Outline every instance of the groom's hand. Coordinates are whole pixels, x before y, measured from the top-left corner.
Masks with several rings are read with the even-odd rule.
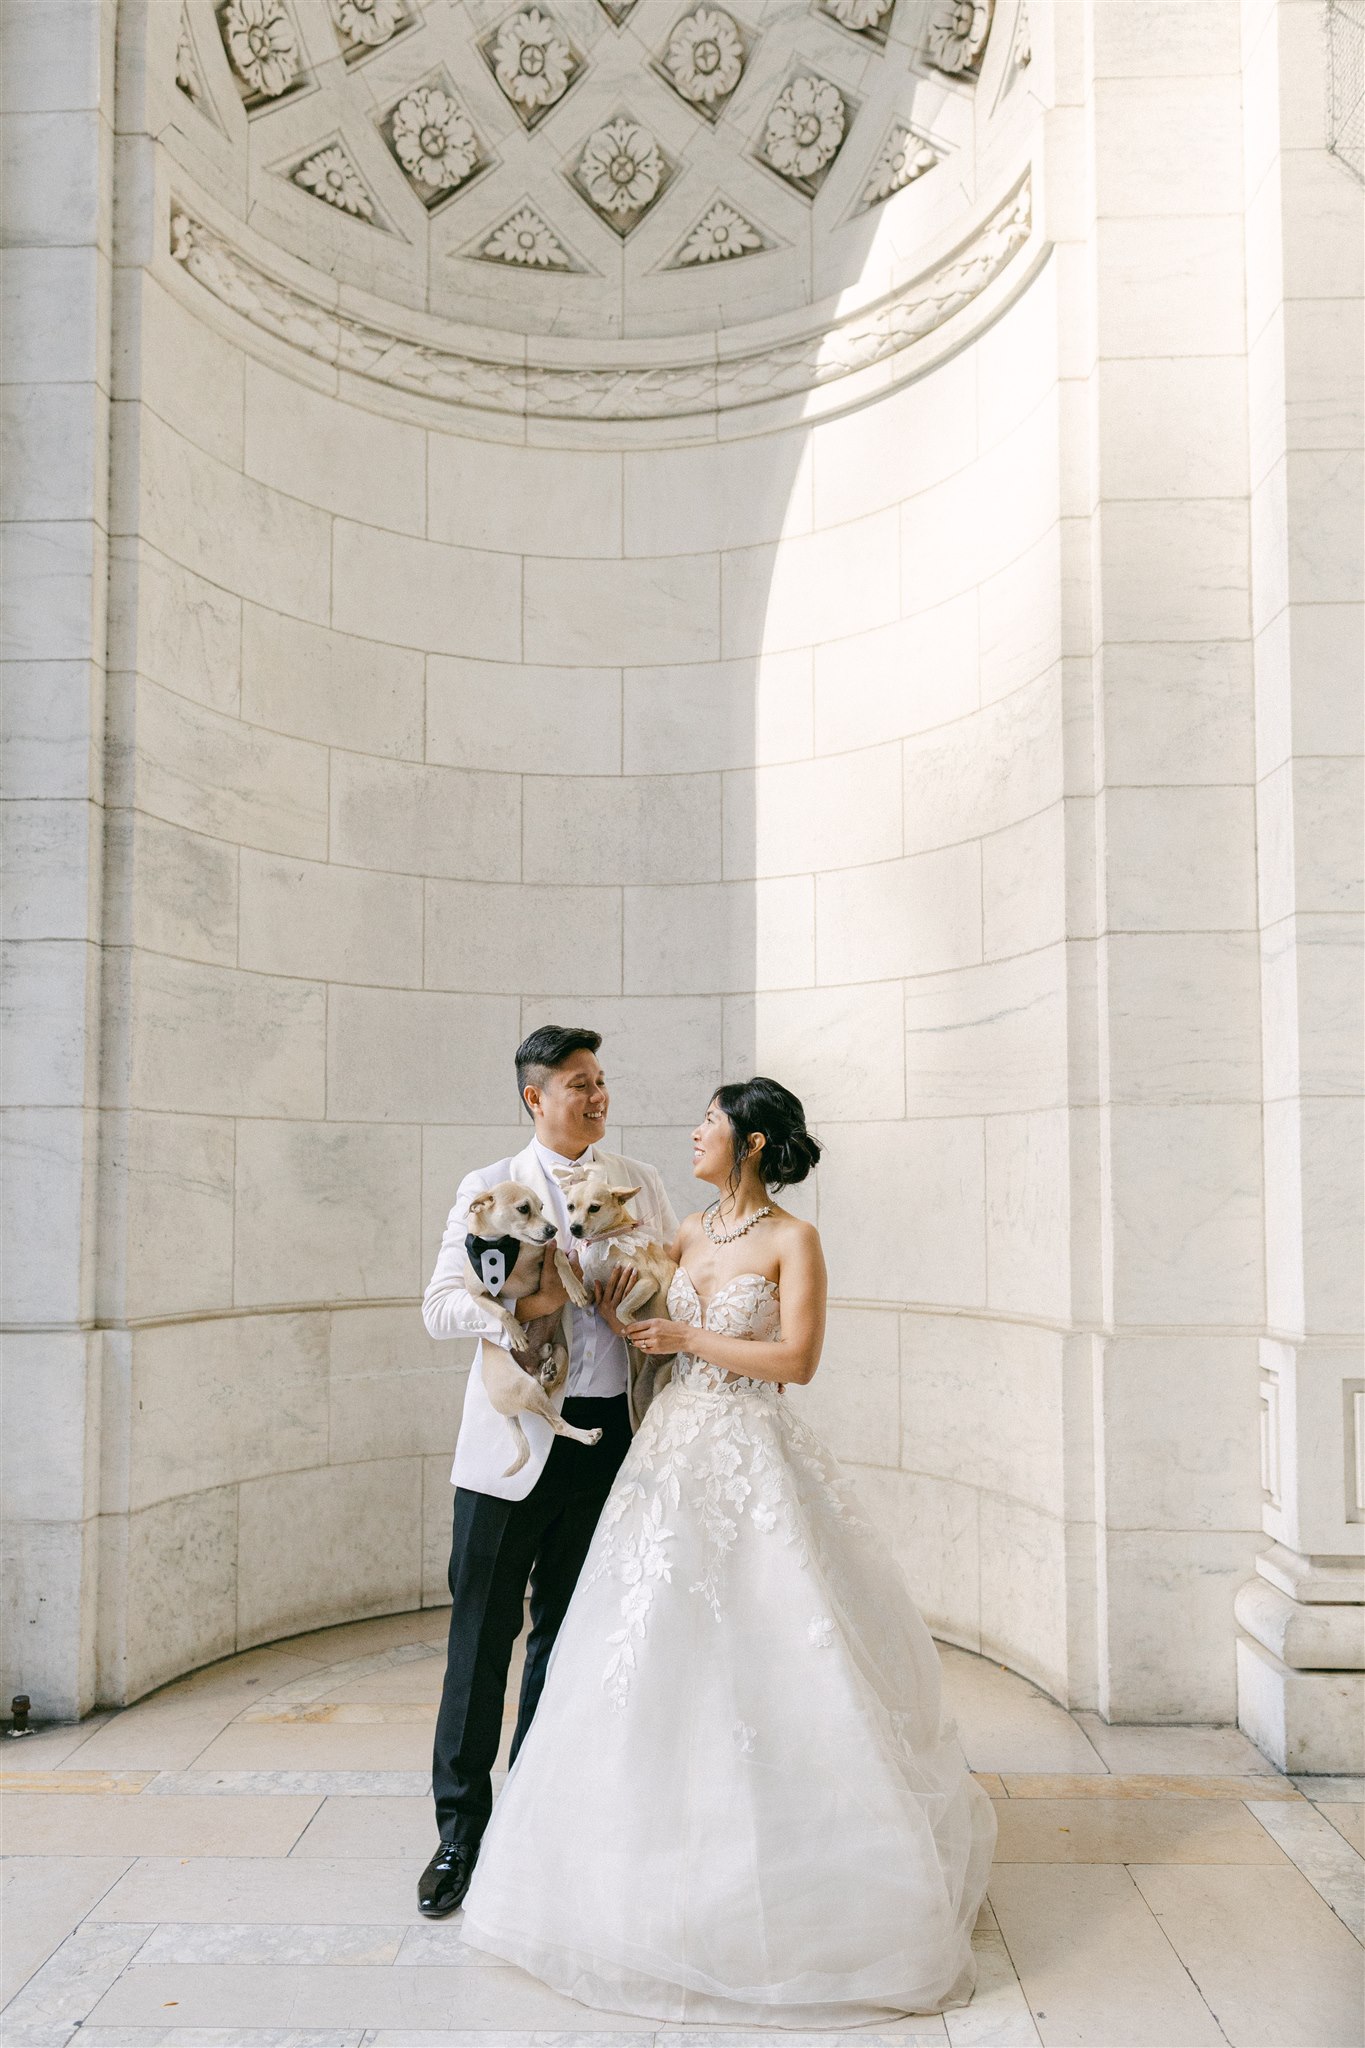
[[[633,1267],[621,1266],[613,1269],[607,1281],[598,1283],[595,1290],[595,1304],[597,1311],[617,1335],[625,1337],[630,1333],[619,1317],[620,1306],[636,1281],[637,1273]]]
[[[568,1301],[568,1296],[555,1264],[553,1257],[547,1257],[543,1264],[540,1285],[534,1293],[522,1297],[515,1303],[515,1314],[520,1322],[529,1322],[561,1310]]]

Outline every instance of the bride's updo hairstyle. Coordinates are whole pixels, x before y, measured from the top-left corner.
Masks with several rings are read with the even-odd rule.
[[[774,1191],[803,1181],[818,1163],[823,1148],[807,1128],[803,1106],[793,1092],[769,1077],[755,1076],[745,1081],[721,1086],[711,1100],[729,1118],[734,1134],[734,1161],[730,1177],[733,1191],[738,1188],[742,1163],[752,1136],[758,1133],[765,1140],[759,1163],[764,1185]]]

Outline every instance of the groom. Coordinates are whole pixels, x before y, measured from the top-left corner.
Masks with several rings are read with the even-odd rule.
[[[435,1734],[433,1786],[440,1845],[418,1882],[418,1910],[435,1919],[451,1913],[464,1899],[492,1802],[490,1773],[499,1747],[504,1693],[529,1581],[531,1618],[511,1758],[526,1736],[544,1681],[547,1662],[604,1502],[630,1442],[627,1347],[617,1311],[630,1277],[619,1271],[587,1310],[573,1309],[549,1260],[540,1291],[515,1303],[519,1321],[561,1310],[570,1353],[567,1381],[554,1399],[568,1422],[603,1433],[591,1448],[554,1434],[541,1416],[522,1415],[531,1455],[518,1473],[506,1475],[512,1443],[505,1421],[492,1407],[481,1378],[482,1346],[507,1340],[469,1293],[463,1281],[469,1203],[482,1189],[513,1179],[536,1190],[566,1252],[572,1247],[564,1196],[553,1170],[578,1162],[601,1162],[616,1182],[638,1187],[634,1207],[642,1227],[669,1244],[679,1228],[656,1168],[601,1150],[610,1102],[594,1030],[544,1026],[530,1033],[515,1053],[517,1086],[536,1130],[525,1151],[464,1176],[422,1305],[426,1328],[436,1339],[474,1333],[481,1341],[469,1375],[452,1476],[455,1489],[449,1580],[452,1598],[447,1665]]]

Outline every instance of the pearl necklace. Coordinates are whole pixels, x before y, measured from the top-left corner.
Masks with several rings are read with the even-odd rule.
[[[702,1221],[704,1232],[713,1244],[727,1244],[740,1238],[760,1221],[772,1213],[772,1205],[766,1205],[758,1209],[738,1228],[728,1233],[719,1231],[712,1227],[711,1218],[718,1211],[720,1204],[719,1198],[703,1212]]]

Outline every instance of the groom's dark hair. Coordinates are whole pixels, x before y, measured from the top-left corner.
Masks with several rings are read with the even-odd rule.
[[[516,1050],[515,1060],[518,1095],[528,1114],[533,1114],[525,1101],[524,1089],[529,1084],[542,1088],[549,1073],[563,1064],[574,1051],[585,1050],[596,1053],[602,1042],[601,1034],[590,1029],[544,1025],[531,1032]]]

